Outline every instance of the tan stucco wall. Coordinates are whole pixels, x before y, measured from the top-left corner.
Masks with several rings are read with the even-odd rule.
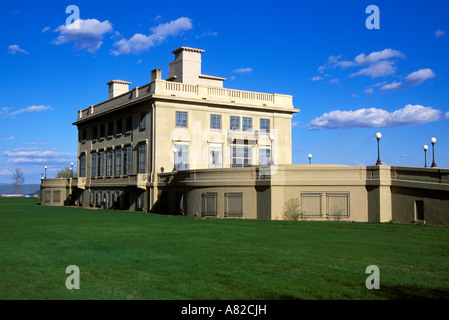
[[[227,133],[230,126],[230,116],[252,117],[253,131],[260,130],[260,119],[270,119],[271,133],[276,137],[272,146],[267,134],[262,133],[258,137],[257,143],[253,145],[252,161],[255,166],[259,163],[259,148],[273,148],[275,163],[282,164],[291,164],[291,114],[275,114],[268,112],[238,108],[225,108],[215,105],[203,105],[183,103],[158,102],[156,104],[156,152],[156,167],[159,173],[162,166],[167,171],[171,171],[173,167],[173,154],[172,149],[175,144],[184,144],[190,146],[190,169],[209,168],[209,146],[223,146],[223,167],[229,167],[231,156]],[[188,127],[182,129],[175,126],[176,111],[183,111],[188,112]],[[210,129],[210,114],[217,114],[222,116],[222,130]]]
[[[302,193],[321,193],[322,216],[307,219],[323,220],[336,218],[327,216],[326,193],[347,193],[349,197],[349,217],[342,220],[361,222],[414,222],[414,201],[424,200],[426,224],[449,224],[449,189],[447,183],[437,183],[433,173],[419,168],[414,169],[384,166],[380,167],[360,167],[325,165],[286,165],[272,167],[256,167],[225,169],[192,170],[174,176],[168,173],[161,176],[159,186],[160,190],[175,190],[179,193],[185,192],[185,213],[191,215],[201,212],[201,193],[206,192],[218,192],[218,217],[222,217],[224,205],[222,200],[225,192],[244,192],[244,218],[270,219],[274,220],[283,219],[283,206],[290,198],[300,198]],[[408,178],[396,179],[401,176],[401,171],[410,171]],[[449,171],[443,169],[443,178]],[[418,179],[418,183],[405,180]],[[404,187],[395,187],[396,183]],[[427,174],[429,178],[427,182],[425,178]]]

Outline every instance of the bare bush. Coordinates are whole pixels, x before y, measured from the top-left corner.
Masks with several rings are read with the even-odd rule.
[[[301,198],[297,197],[295,198],[291,198],[284,203],[283,210],[283,215],[285,220],[296,221],[300,220],[302,218],[301,203],[300,199]]]

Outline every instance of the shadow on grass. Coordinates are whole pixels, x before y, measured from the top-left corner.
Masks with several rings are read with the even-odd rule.
[[[449,300],[449,289],[445,290],[430,288],[420,288],[413,286],[381,286],[379,290],[369,290],[369,295],[364,297],[360,296],[353,298],[356,300],[375,300],[379,299],[384,300]],[[262,299],[267,300],[308,300],[307,298],[286,294],[281,294],[273,292],[274,293],[269,293]],[[345,299],[353,300],[351,297],[341,297],[336,300],[347,300]],[[325,296],[322,300],[328,300]],[[314,297],[312,300],[316,300]]]
[[[299,297],[287,294],[271,293],[267,293],[267,296],[262,299],[267,300],[304,300],[304,299]]]
[[[381,286],[379,292],[383,298],[391,300],[445,300],[449,299],[449,289],[445,290],[430,288],[420,288],[413,286]]]

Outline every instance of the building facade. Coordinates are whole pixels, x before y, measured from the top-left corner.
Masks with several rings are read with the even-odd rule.
[[[241,167],[274,163],[291,164],[291,117],[297,111],[292,105],[292,96],[227,89],[223,88],[223,78],[201,74],[201,55],[205,51],[193,48],[182,47],[172,52],[176,57],[169,65],[169,77],[163,81],[161,69],[154,69],[151,73],[151,83],[129,90],[130,81],[114,80],[107,83],[109,87],[109,99],[79,111],[77,120],[73,123],[78,129],[78,182],[72,198],[84,206],[102,206],[135,210],[154,211],[158,196],[157,177],[159,173],[193,169]]]
[[[151,83],[129,90],[130,82],[119,80],[108,81],[110,99],[79,111],[77,120],[73,123],[78,129],[78,177],[71,179],[43,179],[41,186],[41,204],[46,205],[73,205],[96,208],[130,210],[222,218],[242,218],[275,220],[284,219],[283,208],[290,199],[297,199],[300,205],[301,219],[316,220],[336,220],[370,222],[414,222],[444,225],[449,225],[449,169],[382,166],[292,165],[291,120],[293,114],[299,111],[293,107],[292,96],[228,89],[223,87],[224,78],[202,74],[200,61],[204,50],[182,47],[172,52],[176,56],[169,66],[169,76],[163,81],[161,68],[151,71]]]

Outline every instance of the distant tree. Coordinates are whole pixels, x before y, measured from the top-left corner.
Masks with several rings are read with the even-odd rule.
[[[56,178],[65,178],[76,177],[76,172],[73,172],[73,176],[72,173],[71,166],[68,166],[62,169],[57,173]]]
[[[17,168],[16,168],[14,173],[13,174],[12,178],[16,193],[16,197],[18,195],[19,187],[24,183],[25,179],[23,175],[23,171],[21,169]]]

